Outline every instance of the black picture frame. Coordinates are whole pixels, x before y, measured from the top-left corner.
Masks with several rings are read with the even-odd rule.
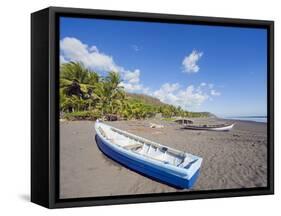
[[[274,194],[274,22],[270,21],[222,18],[178,15],[147,13],[116,11],[54,7],[50,7],[36,12],[31,15],[31,201],[48,208],[56,208],[86,206],[120,204],[184,200],[244,196]],[[160,194],[127,195],[122,196],[83,198],[59,199],[59,114],[58,110],[59,104],[58,84],[59,72],[59,26],[58,19],[62,16],[126,20],[130,20],[150,22],[181,23],[217,26],[235,26],[251,28],[265,28],[267,31],[267,84],[268,88],[267,92],[268,140],[267,148],[268,168],[267,177],[268,183],[267,187],[259,188],[217,190],[164,193]]]

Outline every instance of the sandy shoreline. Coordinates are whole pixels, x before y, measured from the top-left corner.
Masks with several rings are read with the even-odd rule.
[[[200,131],[184,130],[180,129],[180,125],[172,122],[151,120],[135,121],[127,121],[107,122],[116,127],[171,147],[197,155],[203,158],[203,162],[200,175],[192,190],[204,190],[259,187],[267,186],[267,124],[247,121],[233,120],[228,120],[209,118],[194,119],[195,124],[207,123],[236,122],[236,124],[232,130],[228,132]],[[161,183],[152,180],[125,168],[117,163],[106,157],[98,148],[94,139],[95,133],[94,126],[94,122],[86,121],[77,121],[73,122],[60,122],[60,198],[66,198],[89,197],[101,196],[120,195],[182,191],[189,191],[187,190],[179,190]],[[165,124],[163,129],[153,129],[149,128],[149,122]]]

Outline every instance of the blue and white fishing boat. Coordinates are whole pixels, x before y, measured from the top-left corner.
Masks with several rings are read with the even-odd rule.
[[[201,125],[203,126],[197,125],[186,125],[182,128],[184,129],[197,130],[201,130],[218,131],[228,131],[232,129],[234,127],[235,123],[231,123],[233,124],[227,124],[211,125]]]
[[[102,152],[110,158],[131,169],[148,177],[177,188],[191,188],[194,184],[199,175],[200,166],[202,162],[202,158],[191,154],[174,149],[160,144],[146,139],[97,121],[95,125],[96,135],[96,142]]]

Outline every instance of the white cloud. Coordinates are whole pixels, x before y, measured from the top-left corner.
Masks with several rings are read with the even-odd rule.
[[[184,87],[181,86],[177,83],[164,83],[157,91],[153,91],[148,87],[143,85],[140,78],[141,72],[139,69],[129,70],[115,63],[113,57],[102,52],[95,46],[89,46],[83,43],[78,39],[70,37],[65,37],[60,42],[60,49],[61,53],[60,58],[60,62],[63,63],[70,61],[78,61],[83,63],[87,67],[98,72],[116,71],[120,73],[123,80],[119,85],[124,87],[126,91],[142,93],[153,96],[159,99],[163,102],[177,106],[180,106],[185,109],[189,109],[198,107],[207,100],[212,100],[212,96],[219,96],[221,93],[215,90],[213,84],[202,82],[196,88],[192,85]],[[202,52],[197,52],[195,49],[189,56],[185,57],[183,64],[187,73],[195,73],[199,71],[199,66],[196,64],[203,54]]]
[[[144,87],[143,86],[143,85],[138,83],[136,84],[137,83],[133,84],[133,83],[122,82],[121,81],[120,86],[123,86],[124,87],[126,91],[133,92],[138,92],[142,91]]]
[[[95,46],[93,46],[89,48],[89,51],[94,52],[99,52],[98,48]]]
[[[60,64],[66,63],[67,62],[63,56],[61,54],[60,56]]]
[[[212,89],[210,93],[211,93],[212,96],[220,96],[221,94],[221,93],[213,89]]]
[[[162,101],[162,102],[177,106],[180,106],[185,109],[190,110],[194,109],[198,107],[206,101],[208,100],[212,101],[213,100],[211,96],[219,96],[220,92],[217,91],[209,88],[209,84],[205,83],[201,83],[196,88],[194,85],[190,85],[183,88],[177,83],[169,84],[171,83],[165,83],[157,90],[151,93],[150,94],[150,95],[155,97]],[[214,87],[213,85],[212,88]]]
[[[143,87],[142,89],[142,93],[149,95],[151,95],[150,88],[148,87]]]
[[[124,80],[121,84],[126,90],[131,91],[141,91],[141,90],[145,91],[145,88],[140,83],[140,70],[136,69],[132,71],[131,70],[127,70],[123,67],[116,64],[112,56],[106,54],[99,51],[99,49],[95,46],[89,46],[83,43],[76,38],[72,37],[64,37],[60,42],[60,49],[61,53],[60,58],[60,62],[63,63],[70,61],[82,62],[86,67],[90,68],[95,71],[100,72],[105,72],[112,71],[119,72]]]
[[[164,83],[160,88],[160,89],[153,92],[152,95],[153,96],[157,98],[161,101],[165,103],[174,104],[177,99],[176,95],[173,93],[176,91],[180,88],[180,85],[177,83],[172,84],[168,83]]]
[[[199,52],[195,50],[193,50],[187,57],[186,55],[182,62],[184,72],[189,73],[196,73],[198,72],[200,68],[197,63],[202,56],[203,56],[203,52]]]
[[[180,87],[181,86],[177,83],[172,84],[168,83],[164,83],[166,84],[163,84],[159,90],[154,93],[161,95],[159,94],[166,93],[172,93],[179,89]]]
[[[124,80],[125,80],[129,83],[133,84],[134,83],[139,83],[140,79],[140,71],[141,70],[137,69],[136,70],[132,72],[130,71],[127,72],[124,76]]]
[[[143,86],[140,82],[140,70],[138,69],[133,70],[135,71],[126,71],[126,72],[123,77],[124,77],[123,80],[124,81],[119,84],[124,87],[126,91],[133,92],[146,93],[148,92],[148,88]]]
[[[85,66],[98,71],[117,71],[119,72],[123,70],[123,68],[117,65],[112,58],[113,57],[100,52],[99,51],[96,46],[92,46],[90,47],[86,44],[84,44],[79,40],[75,38],[71,37],[64,37],[60,42],[60,48],[61,54],[66,61],[77,61],[82,62]]]
[[[141,93],[150,95],[150,89],[149,87],[145,87],[144,85],[140,83],[140,70],[136,69],[136,70],[132,72],[128,71],[124,76],[124,81],[120,83],[121,84],[119,85],[124,87],[126,91],[131,92],[137,93]]]
[[[133,45],[131,46],[134,51],[136,52],[140,51],[140,47],[136,45]]]
[[[189,86],[184,90],[181,90],[178,94],[178,96],[181,100],[181,102],[185,108],[200,106],[201,104],[209,98],[208,94],[200,91],[196,90],[193,85]]]
[[[196,88],[192,85],[187,86],[185,89],[182,89],[178,83],[170,84],[171,83],[166,83],[160,87],[160,89],[152,93],[152,97],[153,96],[161,100],[162,102],[177,106],[181,106],[182,108],[187,109],[193,108],[199,106],[210,97],[207,94],[202,92]]]

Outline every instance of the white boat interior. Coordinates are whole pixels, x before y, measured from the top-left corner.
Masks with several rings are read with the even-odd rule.
[[[143,138],[115,128],[102,124],[102,126],[99,126],[98,129],[101,135],[112,144],[120,147],[126,150],[131,151],[137,154],[142,155],[147,158],[159,161],[163,163],[172,165],[177,167],[188,168],[190,164],[198,159],[192,157],[190,154],[174,149],[167,147],[155,142],[153,142]]]

